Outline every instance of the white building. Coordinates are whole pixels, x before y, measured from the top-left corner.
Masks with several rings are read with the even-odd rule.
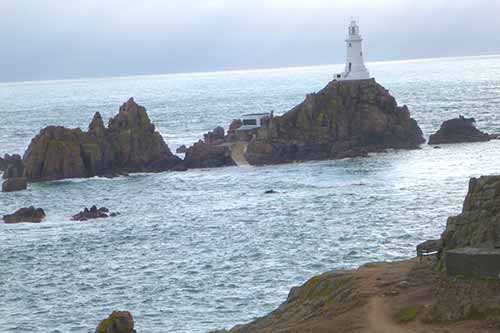
[[[270,116],[270,114],[268,113],[255,113],[251,114],[247,114],[243,115],[241,119],[242,123],[241,127],[238,128],[238,130],[248,130],[255,129],[261,127],[262,123],[262,119]]]
[[[352,20],[348,28],[348,35],[346,39],[346,46],[347,50],[346,57],[346,63],[344,72],[335,76],[335,79],[340,81],[345,80],[358,80],[369,79],[370,75],[368,70],[364,64],[362,46],[362,38],[359,31],[359,27],[354,19]]]

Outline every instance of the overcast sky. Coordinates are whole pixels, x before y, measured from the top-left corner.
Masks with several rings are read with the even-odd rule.
[[[344,62],[346,28],[352,16],[359,19],[361,32],[364,38],[365,60],[386,60],[471,55],[500,54],[500,0],[259,0],[7,0],[0,0],[0,81],[9,81],[183,72],[330,64]]]

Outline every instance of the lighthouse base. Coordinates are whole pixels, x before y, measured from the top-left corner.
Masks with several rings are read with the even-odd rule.
[[[367,69],[363,71],[355,71],[345,72],[338,74],[337,73],[334,77],[337,81],[358,80],[363,80],[370,79],[370,75]]]

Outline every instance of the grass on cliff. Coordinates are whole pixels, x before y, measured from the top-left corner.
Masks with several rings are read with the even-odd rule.
[[[407,323],[415,320],[417,316],[418,311],[417,308],[413,307],[408,307],[410,308],[405,308],[398,311],[394,316],[395,321],[399,323]]]

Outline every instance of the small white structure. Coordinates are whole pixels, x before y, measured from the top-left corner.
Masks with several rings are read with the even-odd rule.
[[[346,41],[347,54],[346,57],[346,63],[344,72],[336,75],[335,78],[340,81],[345,80],[358,80],[369,79],[370,75],[368,70],[364,64],[362,48],[362,38],[359,31],[359,27],[354,19],[352,20],[348,28],[348,35]]]
[[[261,127],[262,123],[262,119],[270,116],[270,114],[268,113],[255,113],[251,114],[248,114],[242,115],[241,119],[242,123],[241,127],[238,128],[238,130],[250,130],[255,129]]]

